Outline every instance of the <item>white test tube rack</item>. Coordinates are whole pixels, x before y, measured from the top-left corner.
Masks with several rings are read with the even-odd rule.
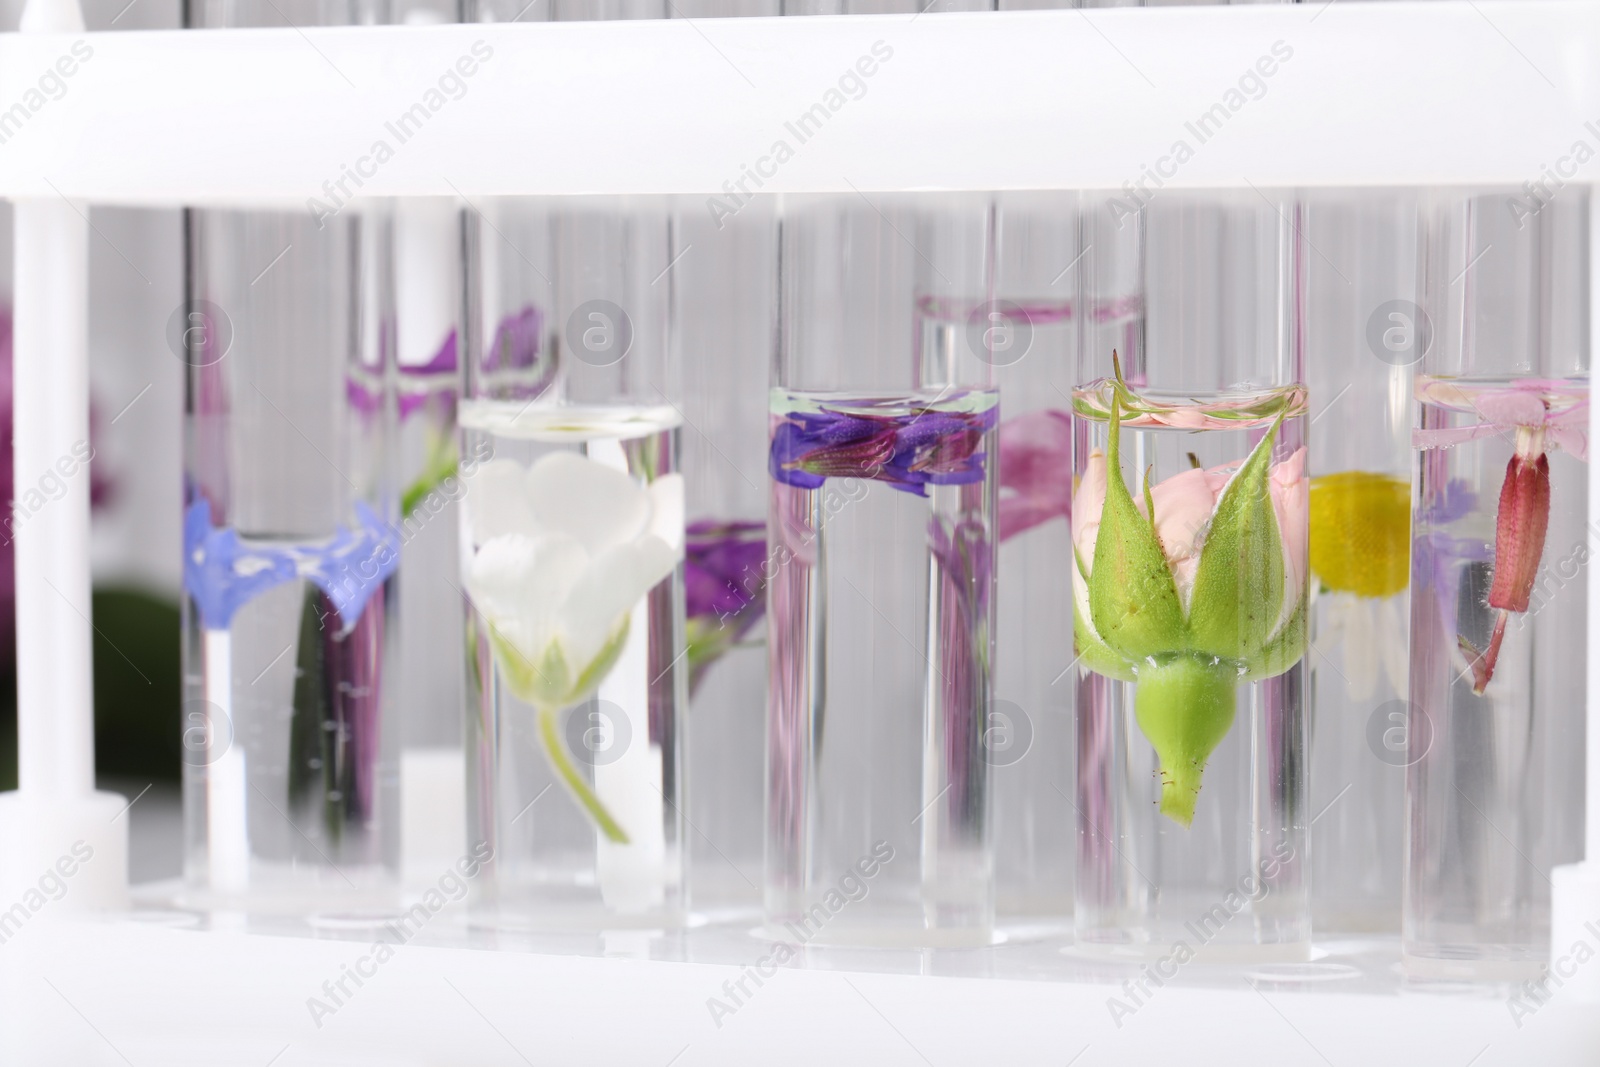
[[[1263,6],[1079,13],[722,20],[702,26],[683,21],[92,34],[94,59],[0,156],[0,190],[16,207],[16,482],[22,484],[87,436],[88,204],[305,204],[353,167],[362,196],[449,196],[674,193],[733,199],[736,182],[755,165],[763,193],[883,192],[907,189],[1105,189],[1133,196],[1181,187],[1520,185],[1536,178],[1600,116],[1600,7],[1567,0]],[[127,822],[120,797],[93,790],[87,484],[79,479],[64,498],[16,531],[20,789],[0,796],[0,888],[29,883],[81,839],[95,850],[69,897],[75,908],[116,908],[126,900]],[[0,98],[14,100],[84,32],[76,0],[29,0],[20,35],[0,35]],[[1554,953],[1600,931],[1600,773],[1587,783],[1587,860],[1555,872]],[[1256,98],[1198,145],[1189,123],[1230,87],[1217,70],[1249,71],[1279,41],[1294,52]],[[376,165],[369,150],[393,136],[392,120],[417,104],[432,78],[476,54],[466,94]],[[801,140],[793,122],[825,100],[830,71],[846,72],[880,53],[865,94],[831,110],[825,126]],[[1587,766],[1600,768],[1600,670],[1589,671]],[[1600,568],[1590,567],[1590,664],[1600,664]],[[1600,1002],[1600,965],[1565,985],[1563,994]],[[1600,531],[1600,465],[1591,466],[1590,525]],[[1170,148],[1187,137],[1193,157],[1173,165]],[[769,151],[781,139],[795,151],[778,166]],[[1591,275],[1600,308],[1600,263]]]

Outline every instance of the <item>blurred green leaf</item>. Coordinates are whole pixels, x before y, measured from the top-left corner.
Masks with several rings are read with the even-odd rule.
[[[180,611],[174,602],[138,589],[109,587],[93,592],[93,635],[96,768],[98,775],[129,776],[155,781],[179,779],[181,768],[181,742]]]
[[[138,589],[109,587],[93,593],[93,634],[96,767],[98,775],[140,777],[150,781],[175,781],[180,777],[181,707],[179,609],[173,602]],[[13,649],[0,650],[0,753],[0,790],[15,789],[17,784],[16,691]]]

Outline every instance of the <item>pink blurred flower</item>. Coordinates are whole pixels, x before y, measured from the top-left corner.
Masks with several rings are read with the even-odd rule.
[[[1043,410],[1025,414],[1003,421],[998,428],[1000,463],[999,535],[1003,541],[1056,517],[1070,518],[1072,495],[1070,462],[1071,420],[1067,412]]]

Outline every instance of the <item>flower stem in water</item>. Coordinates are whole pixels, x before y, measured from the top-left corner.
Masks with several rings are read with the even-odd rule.
[[[537,712],[538,724],[543,747],[552,768],[567,786],[570,792],[592,819],[602,834],[612,843],[629,844],[629,837],[607,810],[574,765],[557,727],[558,709],[540,707]]]

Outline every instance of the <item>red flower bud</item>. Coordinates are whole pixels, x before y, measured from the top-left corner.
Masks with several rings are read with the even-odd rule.
[[[1497,522],[1493,580],[1488,599],[1489,606],[1506,611],[1524,612],[1528,609],[1536,574],[1542,555],[1549,518],[1551,489],[1548,458],[1542,452],[1530,462],[1519,452],[1510,459],[1500,495]]]
[[[1539,436],[1519,428],[1518,447],[1509,462],[1502,486],[1498,507],[1493,579],[1487,605],[1499,610],[1487,649],[1481,652],[1462,636],[1457,644],[1473,670],[1474,692],[1481,695],[1492,679],[1504,635],[1508,613],[1523,613],[1528,609],[1548,529],[1551,490],[1548,461]]]

